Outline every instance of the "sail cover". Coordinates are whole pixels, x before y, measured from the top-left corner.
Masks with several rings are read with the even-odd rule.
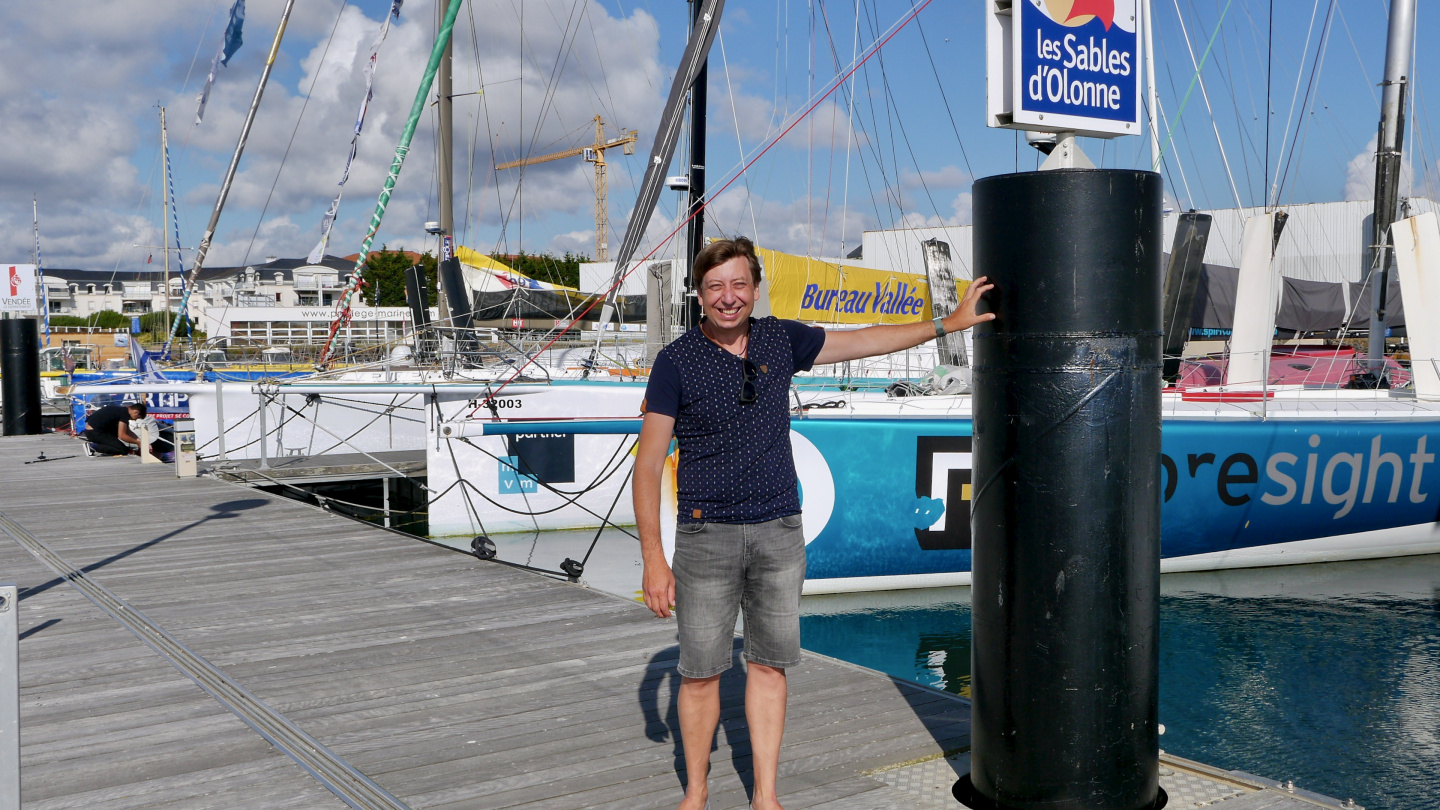
[[[1352,330],[1364,331],[1368,326],[1368,310],[1371,293],[1365,282],[1323,282],[1282,277],[1279,306],[1275,318],[1276,327],[1283,332],[1328,334],[1342,330],[1349,314],[1359,311],[1350,321]],[[1202,265],[1201,277],[1191,313],[1191,338],[1224,337],[1232,329],[1239,273],[1237,268],[1207,263]],[[1388,326],[1404,328],[1405,314],[1398,282],[1392,277],[1387,296]]]

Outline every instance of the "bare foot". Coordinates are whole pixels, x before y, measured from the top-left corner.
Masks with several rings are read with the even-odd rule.
[[[696,793],[688,792],[680,804],[678,810],[709,810],[708,795],[708,787],[702,787]]]
[[[777,798],[756,796],[752,799],[751,810],[784,810]]]

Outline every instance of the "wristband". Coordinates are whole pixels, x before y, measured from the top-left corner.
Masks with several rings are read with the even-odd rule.
[[[943,338],[947,334],[942,322],[942,317],[935,317],[932,322],[936,332],[936,338]]]

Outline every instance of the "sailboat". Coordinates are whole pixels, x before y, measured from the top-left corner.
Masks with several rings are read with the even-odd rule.
[[[1276,279],[1272,261],[1277,211],[1251,216],[1241,241],[1240,292],[1224,375],[1218,384],[1174,386],[1164,394],[1162,458],[1162,570],[1173,572],[1277,565],[1440,552],[1440,381],[1423,358],[1440,358],[1440,341],[1423,327],[1410,333],[1414,361],[1409,371],[1378,355],[1382,340],[1374,341],[1366,369],[1391,387],[1356,388],[1271,381]],[[968,393],[897,397],[876,388],[846,391],[824,382],[815,388],[797,384],[791,435],[805,514],[808,593],[969,584],[971,405]],[[546,390],[508,400],[437,398],[428,444],[432,490],[445,493],[430,502],[431,532],[451,534],[624,525],[633,521],[627,488],[627,451],[638,428],[641,391],[632,386],[557,382]],[[1377,188],[1375,245],[1391,238],[1409,315],[1407,325],[1440,322],[1440,223],[1432,213],[1396,222],[1394,193],[1400,146],[1399,93],[1408,59],[1413,0],[1395,0],[1389,44]],[[1187,261],[1197,270],[1200,256],[1178,239],[1171,267],[1173,295],[1182,297]],[[1374,284],[1384,291],[1392,253],[1381,251]],[[1384,335],[1384,300],[1370,332]]]
[[[1274,211],[1252,217],[1242,240],[1241,285],[1246,291],[1222,386],[1179,387],[1164,394],[1162,569],[1184,571],[1440,552],[1440,388],[1414,364],[1412,387],[1349,389],[1272,386],[1267,372],[1274,313],[1272,254]],[[403,402],[410,416],[395,437],[427,452],[430,533],[476,537],[476,553],[492,553],[482,535],[504,532],[633,524],[628,490],[631,455],[644,381],[590,375],[600,351],[594,347],[576,375],[537,352],[506,368],[376,369],[306,380],[268,382],[205,401],[210,383],[195,384],[192,405],[202,446],[222,441],[232,456],[290,452],[273,428],[288,419],[321,439],[306,450],[345,452],[381,434],[373,412],[353,432],[329,422],[333,402],[363,400],[376,407]],[[822,368],[813,383],[796,385],[791,437],[802,491],[808,559],[807,593],[968,584],[971,403],[961,372],[932,380],[933,396],[898,396],[891,376],[864,387]],[[677,141],[686,99],[703,65],[723,3],[703,0],[647,164],[635,211],[652,211]],[[1440,301],[1426,295],[1440,257],[1440,226],[1422,217],[1390,226],[1394,206],[1386,224],[1411,313],[1440,312]],[[453,254],[441,261],[454,346],[463,342],[471,302]],[[633,267],[646,222],[635,216],[615,257],[617,269]],[[1411,341],[1418,356],[1440,357],[1440,343],[1412,330]],[[1183,282],[1184,254],[1178,241],[1171,271]],[[599,307],[601,324],[615,317],[612,295]],[[690,177],[692,200],[703,199],[704,187]],[[950,348],[951,366],[964,355]],[[893,377],[912,377],[892,365]]]

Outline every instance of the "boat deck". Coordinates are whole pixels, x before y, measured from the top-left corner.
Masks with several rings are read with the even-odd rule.
[[[236,482],[262,486],[282,483],[295,485],[357,480],[376,480],[384,478],[424,478],[427,473],[426,451],[421,449],[364,453],[328,453],[314,456],[294,455],[267,459],[263,468],[259,459],[203,460],[198,465],[202,473],[208,473]]]
[[[673,808],[682,790],[677,730],[674,627],[630,600],[494,564],[220,480],[173,478],[173,468],[124,458],[64,458],[79,449],[72,438],[53,436],[0,439],[0,577],[19,585],[23,797],[26,808],[253,807]],[[968,751],[968,705],[960,698],[809,653],[791,673],[791,704],[780,786],[788,809],[867,810],[958,806],[947,793]],[[1338,806],[1318,797],[1280,792],[1259,780],[1166,757],[1161,775],[1176,807],[1213,800],[1230,809]],[[713,808],[746,807],[750,770],[741,696],[743,676],[737,667],[722,680],[723,711],[712,780]]]

